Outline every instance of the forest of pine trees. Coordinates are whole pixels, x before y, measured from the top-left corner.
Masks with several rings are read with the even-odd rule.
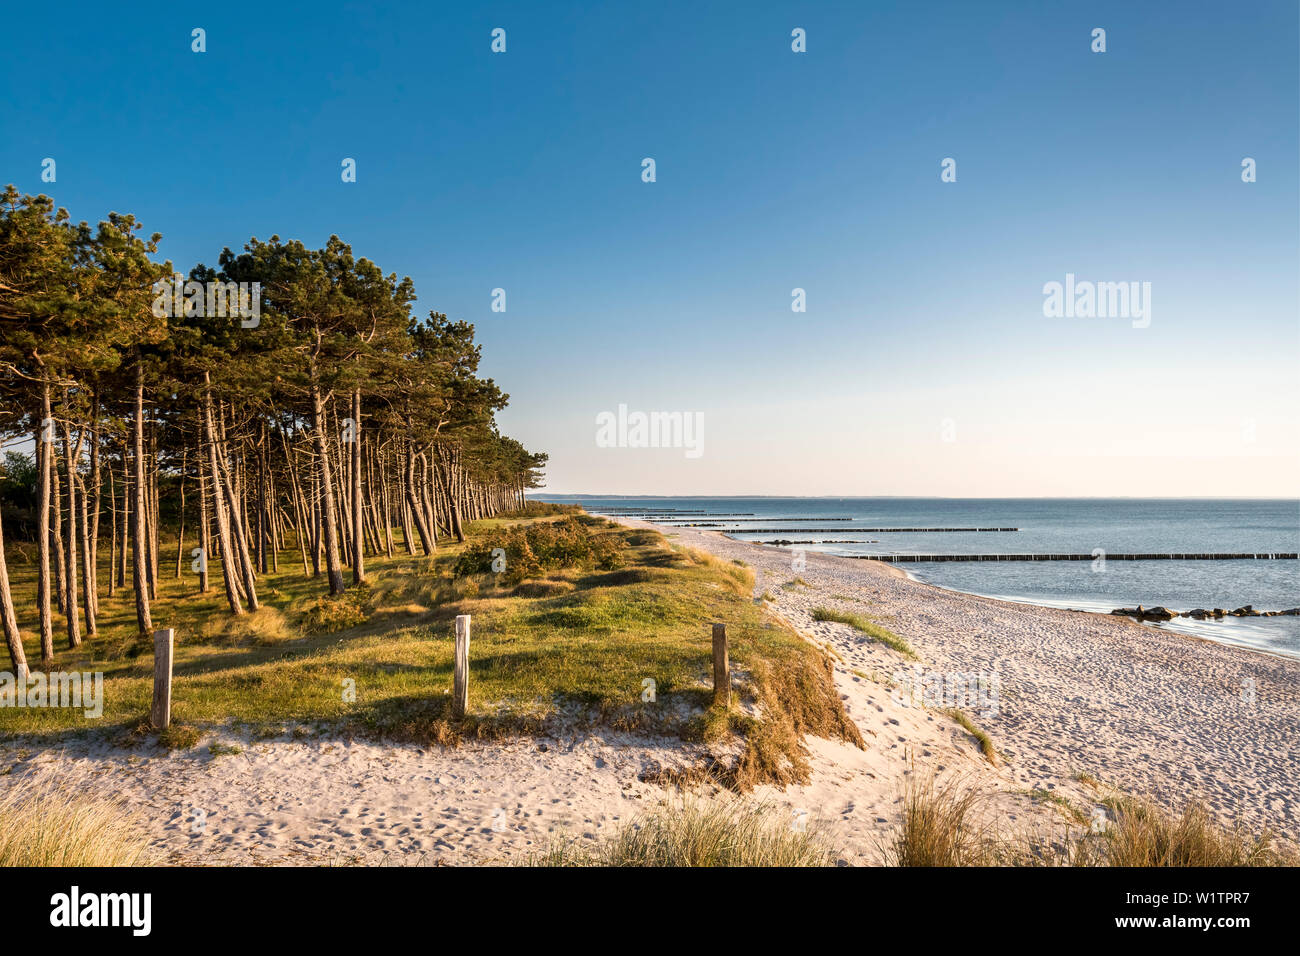
[[[74,222],[46,196],[21,195],[9,185],[0,208],[0,440],[33,448],[36,491],[30,538],[36,546],[37,597],[30,621],[20,620],[11,592],[0,524],[0,614],[13,673],[28,671],[19,626],[38,632],[42,665],[52,662],[57,641],[73,649],[95,634],[98,600],[123,588],[133,593],[139,629],[148,633],[160,574],[190,573],[197,591],[221,588],[233,616],[258,608],[258,577],[292,559],[333,595],[365,579],[367,555],[434,553],[440,534],[463,540],[466,522],[523,507],[525,489],[537,486],[545,457],[498,433],[493,415],[508,399],[491,380],[477,377],[480,354],[472,325],[433,311],[421,320],[412,313],[413,284],[358,257],[336,236],[316,251],[297,241],[250,239],[240,252],[223,249],[214,268],[195,266],[184,296],[160,311],[160,289],[173,287],[173,264],[153,261],[160,235],[144,238],[133,216],[113,213],[96,227]],[[236,299],[234,283],[260,284],[260,311],[252,320],[229,308],[214,316],[203,290],[217,285]]]

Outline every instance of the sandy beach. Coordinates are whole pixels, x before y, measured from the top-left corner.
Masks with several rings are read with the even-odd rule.
[[[733,541],[716,532],[662,528],[673,542],[751,565],[768,607],[833,656],[836,686],[867,747],[808,738],[813,775],[809,785],[760,789],[740,799],[769,806],[796,826],[815,826],[828,836],[844,865],[880,864],[883,842],[901,818],[901,796],[910,779],[956,780],[982,793],[981,813],[988,824],[1008,833],[1051,836],[1080,823],[1042,794],[1067,799],[1085,818],[1096,810],[1100,792],[1079,776],[1177,808],[1199,798],[1222,819],[1294,839],[1299,833],[1296,749],[1300,664],[1164,632],[1123,619],[1020,605],[951,592],[918,582],[887,565],[810,553],[797,573],[786,550]],[[340,738],[325,730],[255,740],[234,727],[206,733],[193,750],[169,752],[149,744],[127,749],[90,734],[52,751],[18,739],[0,746],[0,788],[59,781],[123,800],[150,834],[159,857],[173,863],[291,863],[424,865],[526,862],[561,839],[595,841],[681,795],[644,778],[664,768],[688,769],[705,756],[705,748],[670,739],[557,727],[550,736],[441,749]],[[990,736],[1000,756],[995,766],[982,756],[974,739],[936,706],[922,706],[899,688],[920,674],[997,674],[997,707],[969,714]],[[818,606],[864,614],[903,637],[919,655],[917,663],[841,624],[813,620]],[[706,784],[689,799],[733,800],[733,795]]]
[[[788,589],[780,586],[794,578],[791,551],[735,541],[715,532],[664,528],[677,542],[751,564],[757,574],[757,590],[774,596],[776,609],[801,631],[832,644],[852,669],[895,669],[899,658],[880,644],[858,637],[845,625],[813,621],[812,608],[822,606],[865,613],[909,641],[929,670],[998,673],[1002,693],[998,713],[982,722],[1022,786],[1042,786],[1045,780],[1064,786],[1081,771],[1131,793],[1147,795],[1172,808],[1199,798],[1225,822],[1238,822],[1295,839],[1300,833],[1300,662],[1184,636],[1117,617],[1017,604],[949,591],[910,579],[897,569],[882,563],[808,553],[806,569],[796,573],[810,586]]]

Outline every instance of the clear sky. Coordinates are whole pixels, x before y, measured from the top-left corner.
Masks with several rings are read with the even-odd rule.
[[[419,307],[475,322],[484,349],[483,369],[513,396],[502,429],[551,457],[549,490],[594,493],[880,495],[1295,495],[1300,487],[1300,15],[1297,0],[1231,2],[528,3],[94,3],[8,4],[1,70],[0,181],[51,195],[78,220],[132,211],[182,269],[272,232],[318,245],[335,232],[386,269],[415,279]],[[1150,282],[1150,326],[1120,318],[1045,318],[1043,286],[1073,273],[1081,280]],[[618,408],[702,414],[702,451],[597,446],[596,417]],[[940,182],[941,160],[956,159],[957,182]],[[57,160],[57,182],[40,181],[43,158]],[[356,159],[357,182],[340,181],[343,158]],[[1242,183],[1242,158],[1256,160],[1257,182]],[[642,182],[642,158],[655,158],[657,182]],[[793,28],[806,30],[807,53],[791,51]],[[791,312],[793,288],[806,290],[807,312]],[[194,27],[205,29],[207,53],[191,52]],[[490,51],[495,27],[506,29],[506,53]],[[506,289],[506,312],[492,312],[492,289]],[[1106,29],[1106,53],[1091,52],[1095,27]]]

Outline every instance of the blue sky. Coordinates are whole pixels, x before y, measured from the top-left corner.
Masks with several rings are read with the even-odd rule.
[[[0,180],[50,194],[79,220],[132,211],[183,270],[249,238],[277,234],[319,244],[335,232],[386,269],[415,279],[419,307],[476,322],[488,373],[513,396],[502,428],[550,456],[553,492],[696,494],[1293,495],[1300,486],[1300,194],[1300,6],[1296,3],[1075,3],[561,4],[288,4],[15,4],[6,13]],[[1065,278],[1152,283],[1151,327],[1123,319],[1044,318],[1042,285]],[[624,403],[631,408],[703,414],[705,451],[596,447],[595,417]],[[507,53],[490,52],[492,28],[507,30]],[[57,182],[40,182],[42,158],[57,159]],[[357,159],[357,182],[340,182],[342,158]],[[942,158],[957,159],[957,182],[940,182]],[[1258,182],[1241,182],[1242,157],[1257,160]],[[207,53],[190,52],[192,28],[206,29]],[[807,30],[807,53],[790,51],[792,28]],[[1090,51],[1092,28],[1107,30],[1107,53]],[[807,313],[790,311],[792,288],[806,289]],[[641,182],[642,158],[656,159],[657,182]],[[490,311],[496,287],[506,289],[507,312]]]

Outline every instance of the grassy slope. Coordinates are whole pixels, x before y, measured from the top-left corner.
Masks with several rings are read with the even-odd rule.
[[[585,534],[611,536],[624,566],[610,571],[565,566],[506,590],[494,574],[452,577],[456,558],[465,547],[490,545],[510,519],[478,522],[467,545],[443,544],[435,557],[367,558],[370,584],[335,600],[320,597],[324,585],[304,576],[296,549],[280,554],[280,570],[258,581],[263,610],[236,620],[224,610],[218,566],[212,565],[213,591],[201,596],[189,568],[176,580],[174,546],[164,549],[154,626],[177,628],[173,721],[199,727],[231,722],[274,735],[301,724],[404,740],[453,744],[466,736],[487,737],[536,729],[558,713],[618,728],[639,729],[712,742],[735,736],[745,742],[739,761],[709,771],[740,790],[756,782],[807,779],[799,737],[810,732],[861,742],[835,694],[829,664],[814,647],[770,618],[751,602],[752,571],[672,546],[660,535],[584,518]],[[104,671],[105,716],[94,721],[69,708],[0,709],[0,734],[34,734],[49,740],[90,727],[137,734],[149,708],[153,646],[136,632],[131,590],[101,600],[98,638],[69,651],[56,613],[57,670]],[[729,714],[710,707],[712,621],[726,621],[740,697]],[[464,722],[450,718],[454,616],[472,614],[470,713]],[[10,568],[30,659],[36,662],[34,568],[15,553]],[[656,702],[641,702],[644,678],[657,684]],[[346,679],[355,681],[356,702],[343,700]],[[107,581],[106,555],[101,555],[101,581]]]

